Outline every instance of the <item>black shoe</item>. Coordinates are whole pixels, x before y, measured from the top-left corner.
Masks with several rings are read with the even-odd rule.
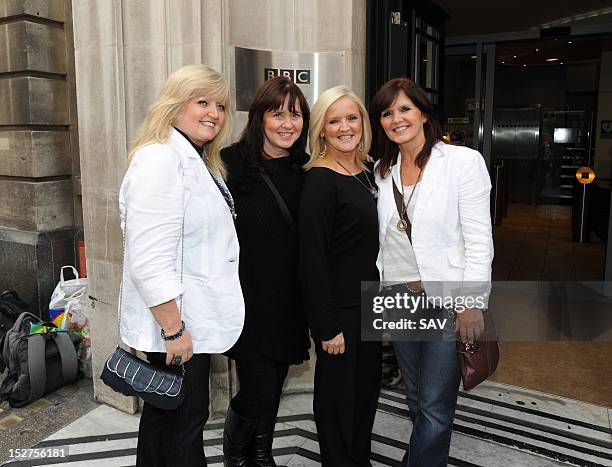
[[[249,448],[256,428],[257,420],[251,420],[242,417],[233,410],[230,405],[225,421],[223,439],[224,467],[252,467],[253,465],[249,458]]]

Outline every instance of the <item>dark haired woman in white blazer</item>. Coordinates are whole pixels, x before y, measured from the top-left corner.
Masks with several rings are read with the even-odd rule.
[[[475,304],[478,297],[486,307],[490,283],[493,246],[489,204],[491,182],[483,157],[472,149],[445,144],[441,138],[441,129],[434,109],[424,92],[413,82],[405,78],[396,78],[383,85],[372,100],[370,112],[377,143],[376,182],[380,191],[378,203],[380,249],[377,262],[381,277],[389,291],[457,298],[455,289],[468,290]],[[446,329],[451,338],[443,339],[444,334],[417,339],[409,334],[394,340],[395,351],[404,379],[413,427],[409,450],[404,457],[403,466],[447,466],[452,426],[460,379],[454,331],[462,341],[474,342],[483,329],[483,310],[473,306],[456,315],[455,328]]]

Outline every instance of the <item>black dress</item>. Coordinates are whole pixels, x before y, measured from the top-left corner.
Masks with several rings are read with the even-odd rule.
[[[323,466],[369,466],[370,440],[380,386],[382,350],[380,342],[362,342],[360,338],[360,313],[361,281],[379,281],[379,275],[376,263],[378,252],[378,218],[375,200],[365,187],[374,184],[374,176],[363,172],[357,176],[362,183],[350,176],[343,175],[327,168],[312,168],[307,174],[300,206],[300,266],[308,309],[309,320],[317,354],[315,377],[314,412]],[[321,350],[321,341],[331,339],[340,332],[344,334],[346,352],[341,355],[331,355]]]
[[[279,362],[298,364],[308,359],[309,340],[302,296],[299,281],[298,258],[298,239],[283,217],[277,202],[268,186],[264,183],[258,168],[249,166],[239,145],[235,144],[222,150],[222,158],[228,170],[227,185],[234,199],[237,216],[236,229],[240,245],[239,274],[245,302],[245,323],[238,347],[243,345],[254,346],[262,355]],[[307,158],[303,155],[261,161],[263,166],[282,197],[296,222],[304,176],[301,166]]]
[[[227,354],[236,361],[241,390],[229,403],[237,413],[246,419],[258,419],[267,415],[275,419],[282,388],[290,364],[298,364],[309,358],[310,341],[299,279],[298,244],[297,235],[283,217],[276,199],[262,178],[259,166],[264,169],[283,198],[296,223],[304,175],[301,167],[307,159],[306,155],[266,160],[254,165],[240,145],[236,144],[221,151],[221,155],[228,170],[227,185],[233,197],[237,214],[236,227],[240,246],[239,273],[245,304],[245,322],[241,336],[235,345]]]

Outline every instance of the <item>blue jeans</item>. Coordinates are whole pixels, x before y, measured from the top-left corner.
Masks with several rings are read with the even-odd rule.
[[[458,393],[460,378],[457,360],[455,340],[394,342],[395,353],[403,376],[406,389],[406,397],[413,425],[409,448],[402,461],[402,467],[442,467],[447,465],[454,416]]]

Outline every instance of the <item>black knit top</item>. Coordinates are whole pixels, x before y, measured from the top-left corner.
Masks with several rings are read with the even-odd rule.
[[[236,226],[240,247],[239,272],[245,303],[245,323],[241,337],[235,348],[235,352],[249,351],[253,347],[263,355],[276,361],[296,364],[308,359],[308,350],[310,343],[301,290],[298,279],[298,239],[283,217],[277,202],[269,187],[265,184],[257,167],[249,165],[241,147],[236,144],[222,150],[221,155],[228,170],[227,185],[234,199],[237,216]],[[265,160],[261,163],[284,200],[296,223],[304,175],[301,166],[307,161],[307,155]]]
[[[330,340],[343,330],[339,314],[343,311],[354,311],[354,318],[358,323],[360,318],[361,281],[379,281],[379,275],[376,263],[379,245],[378,234],[378,220],[376,200],[364,186],[375,185],[372,173],[361,172],[358,176],[360,182],[351,176],[341,174],[324,167],[316,167],[308,171],[302,194],[299,222],[301,278],[307,302],[307,307],[312,335],[317,341]]]

